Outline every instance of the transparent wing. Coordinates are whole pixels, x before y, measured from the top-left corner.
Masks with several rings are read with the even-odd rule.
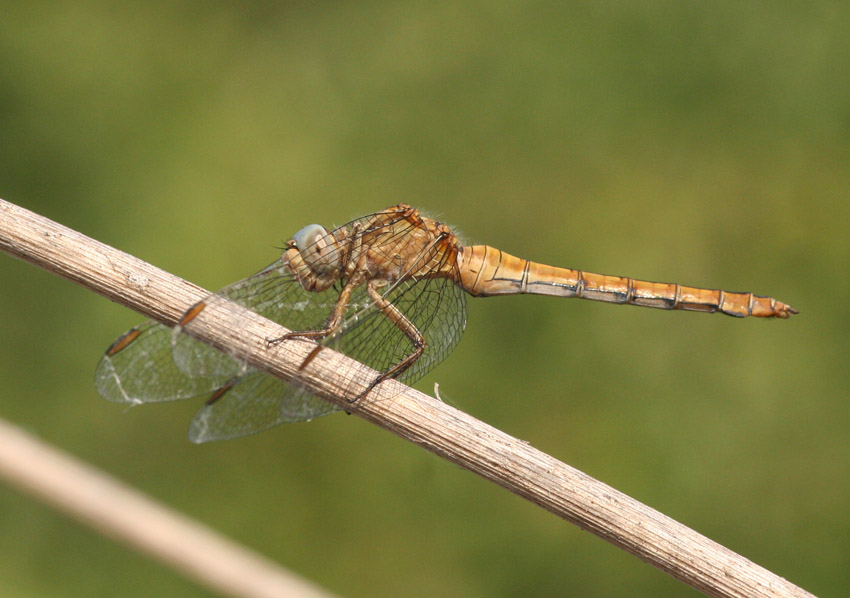
[[[95,372],[95,385],[98,392],[108,400],[121,403],[134,404],[184,399],[212,392],[223,384],[239,370],[240,365],[230,358],[230,372],[208,377],[194,377],[181,370],[173,360],[170,343],[172,329],[151,319],[124,334],[110,347],[100,361]],[[202,347],[206,346],[187,337],[187,341]]]
[[[395,377],[411,385],[444,359],[453,350],[460,338],[466,323],[466,300],[463,291],[451,281],[443,278],[437,278],[415,281],[403,281],[382,294],[410,320],[425,338],[425,349],[421,357],[408,368]],[[348,317],[338,333],[323,343],[381,372],[385,372],[402,361],[415,350],[413,342],[402,330],[371,303],[366,303],[367,307]],[[358,289],[360,302],[368,302],[365,290]]]
[[[295,383],[288,383],[256,370],[244,376],[233,380],[213,395],[215,400],[207,402],[195,416],[190,426],[189,439],[196,443],[247,436],[286,422],[306,421],[339,410],[334,404],[311,395]]]
[[[102,359],[96,371],[96,386],[101,395],[110,400],[132,404],[181,399],[211,393],[211,398],[197,414],[190,427],[190,439],[199,442],[245,436],[285,422],[305,421],[340,409],[332,404],[313,396],[295,383],[286,383],[247,366],[239,356],[222,353],[175,329],[150,321],[135,328],[117,340]],[[427,344],[421,357],[396,377],[408,383],[414,382],[446,357],[459,340],[466,321],[465,294],[447,278],[421,278],[417,280],[403,278],[382,288],[382,295],[397,307],[423,335]],[[323,330],[339,297],[339,287],[320,292],[307,292],[280,259],[254,275],[222,289],[216,293],[294,331]],[[384,373],[406,358],[415,349],[411,340],[372,303],[363,284],[352,292],[344,321],[336,332],[318,343],[337,350]],[[388,239],[398,239],[411,232],[412,224],[402,218],[386,218],[386,211],[378,224],[372,214],[341,227],[334,233],[370,234],[383,227],[391,227]],[[423,254],[412,269],[421,273],[444,266],[440,263],[430,263],[432,256]],[[391,260],[394,255],[381,255],[381,247],[369,247],[376,257]]]
[[[214,400],[207,402],[196,415],[190,427],[190,439],[195,443],[239,437],[256,433],[282,423],[305,421],[339,410],[334,404],[311,395],[295,382],[285,382],[244,365],[244,374],[228,381],[228,387],[214,394]],[[321,293],[308,292],[293,278],[280,259],[254,275],[222,289],[216,294],[251,310],[294,331],[316,330],[324,326],[338,298],[338,291],[332,289]],[[243,363],[238,355],[228,355],[196,341],[178,330],[173,339],[172,355],[179,370],[193,376],[221,375],[234,363]]]

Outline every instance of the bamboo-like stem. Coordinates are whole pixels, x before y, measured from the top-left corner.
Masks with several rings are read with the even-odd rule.
[[[73,457],[51,447],[41,440],[0,419],[0,477],[110,537],[117,539],[151,555],[218,594],[242,598],[330,598],[331,594],[254,552],[218,534],[207,527],[176,512]]]
[[[341,392],[352,393],[350,373],[359,367],[356,379],[362,381],[362,391],[374,377],[374,372],[344,356],[323,350],[302,373],[298,368],[311,349],[307,342],[293,341],[270,347],[265,339],[278,338],[287,331],[276,324],[229,303],[215,301],[192,321],[187,331],[206,343],[246,357],[250,364],[286,380],[296,376],[310,391],[503,487],[627,551],[711,597],[803,597],[811,594],[670,518],[538,450],[466,414],[395,381],[385,381],[362,399],[350,404]],[[139,260],[21,208],[0,200],[0,249],[67,278],[163,323],[173,325],[187,308],[207,295],[205,291]],[[338,372],[347,372],[342,380]]]

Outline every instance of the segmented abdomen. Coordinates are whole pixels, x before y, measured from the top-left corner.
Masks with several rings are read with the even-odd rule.
[[[462,248],[458,258],[460,285],[473,296],[484,296],[526,293],[581,298],[620,304],[629,304],[655,308],[722,313],[737,317],[753,316],[786,318],[799,312],[790,306],[775,299],[746,292],[734,292],[685,286],[673,283],[662,283],[637,280],[630,278],[589,273],[578,270],[549,266],[516,257],[491,247],[482,245]]]

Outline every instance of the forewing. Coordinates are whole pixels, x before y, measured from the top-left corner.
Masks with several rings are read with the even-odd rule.
[[[121,336],[107,351],[100,361],[95,372],[95,385],[98,392],[109,401],[134,404],[184,399],[212,392],[227,380],[227,376],[194,377],[181,370],[172,359],[171,344],[172,329],[151,319]],[[193,343],[201,347],[206,346],[193,339],[188,339],[186,344]]]
[[[207,403],[197,414],[190,427],[190,439],[195,443],[250,435],[285,422],[305,421],[338,410],[333,404],[311,395],[296,383],[283,381],[247,366],[239,354],[225,354],[194,340],[178,328],[173,337],[173,358],[181,371],[192,376],[214,376],[229,382],[226,392],[215,393],[215,400]],[[314,330],[323,328],[338,298],[338,292],[332,289],[319,293],[307,292],[291,274],[280,259],[254,275],[221,289],[215,295],[228,299],[294,331]],[[234,372],[234,363],[239,367]]]

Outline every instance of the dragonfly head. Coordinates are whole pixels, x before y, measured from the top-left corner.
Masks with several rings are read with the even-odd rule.
[[[318,274],[327,274],[337,271],[340,266],[340,253],[337,239],[322,226],[317,224],[312,224],[303,228],[294,235],[295,246],[304,262],[314,272]]]
[[[298,231],[287,245],[284,257],[286,263],[302,285],[309,290],[323,290],[330,287],[337,278],[341,264],[341,255],[338,239],[323,227],[317,224],[311,224]]]

